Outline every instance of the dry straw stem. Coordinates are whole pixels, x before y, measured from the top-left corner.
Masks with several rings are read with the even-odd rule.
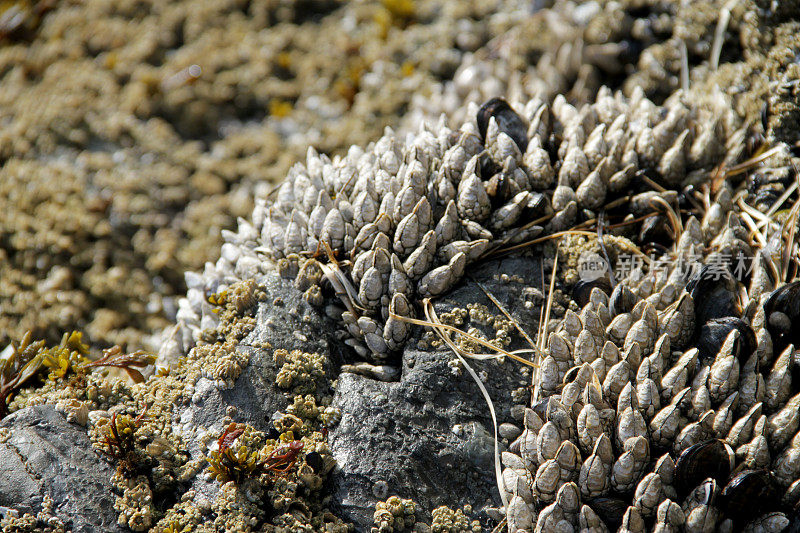
[[[435,312],[429,298],[425,298],[422,303],[425,314],[427,320],[416,319],[395,314],[390,311],[389,315],[394,319],[420,326],[429,327],[460,356],[477,360],[488,360],[503,357],[507,357],[523,364],[536,368],[536,364],[517,354],[529,353],[533,350],[523,349],[510,352],[489,342],[472,335],[458,328],[441,322]],[[457,333],[478,344],[499,353],[476,353],[467,351],[455,345],[450,337],[449,332]]]
[[[788,283],[793,276],[790,277],[790,266],[795,264],[794,275],[797,271],[798,257],[797,244],[796,240],[797,234],[798,214],[800,214],[800,198],[793,205],[788,216],[784,220],[781,227],[781,236],[786,236],[781,258],[781,280]]]
[[[781,150],[783,146],[779,144],[765,151],[766,145],[761,147],[754,156],[743,162],[731,167],[726,168],[722,165],[717,168],[711,181],[711,188],[710,193],[716,193],[726,179],[748,171]],[[705,205],[709,205],[708,199]]]
[[[683,227],[681,217],[677,214],[672,206],[663,198],[657,196],[652,199],[651,203],[657,204],[662,206],[669,221],[672,228],[674,242],[677,242],[680,238],[683,232]]]
[[[509,503],[505,493],[501,467],[498,433],[498,426],[496,412],[490,396],[483,382],[474,370],[461,355],[461,350],[451,341],[448,332],[435,327],[434,330],[441,339],[451,348],[477,384],[489,408],[493,424],[494,438],[494,449],[495,471],[496,481],[499,493],[504,506],[507,510]],[[424,310],[426,318],[432,323],[437,323],[441,324],[437,316],[433,305],[427,297],[423,302]]]
[[[730,19],[730,12],[740,0],[729,0],[725,5],[721,11],[719,17],[712,46],[709,62],[710,69],[714,71],[718,69],[724,38]]]
[[[558,261],[558,254],[556,253],[554,259],[551,275],[547,301],[544,310],[544,315],[541,319],[537,333],[537,363],[539,363],[541,357],[545,350],[545,345],[547,338],[547,325],[549,322],[553,299]],[[541,380],[541,372],[538,370],[533,372],[533,399],[534,404],[539,399]]]
[[[366,310],[359,299],[357,290],[348,279],[346,274],[339,267],[339,262],[337,261],[331,248],[327,241],[322,241],[327,255],[330,262],[329,264],[319,262],[319,265],[326,278],[332,285],[336,294],[354,316],[358,316]]]

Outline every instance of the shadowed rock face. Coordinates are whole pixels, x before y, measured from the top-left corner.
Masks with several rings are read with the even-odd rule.
[[[333,504],[340,516],[366,531],[371,526],[376,502],[392,495],[414,499],[419,518],[429,520],[431,511],[442,504],[454,508],[470,503],[477,513],[476,517],[485,522],[485,508],[501,505],[494,475],[492,429],[488,408],[477,385],[465,369],[457,376],[448,364],[455,356],[449,351],[420,351],[412,339],[402,353],[402,372],[399,382],[388,383],[349,373],[339,376],[333,405],[341,409],[343,419],[331,430],[329,443],[338,465],[332,474]],[[519,282],[503,283],[492,277],[502,273],[517,274],[527,286],[539,287],[539,260],[521,258],[488,262],[472,275],[504,305],[530,334],[536,330],[533,314],[523,308]],[[502,363],[470,361],[471,366],[480,374],[495,404],[499,422],[522,423],[511,416],[511,391],[530,384],[530,375],[521,371],[521,365],[512,361]],[[499,314],[477,284],[468,279],[435,306],[439,315],[456,307],[464,308],[471,303],[484,303],[493,314]]]
[[[113,510],[114,496],[110,482],[114,470],[92,447],[84,428],[68,423],[52,406],[43,405],[23,409],[5,418],[0,426],[11,430],[11,436],[0,445],[0,506],[15,509],[20,513],[35,514],[42,510],[43,497],[47,494],[53,501],[53,514],[62,520],[69,530],[77,532],[122,531],[117,525],[117,513]]]

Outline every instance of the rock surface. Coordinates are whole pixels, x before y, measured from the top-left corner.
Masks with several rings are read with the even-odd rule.
[[[490,414],[478,387],[465,369],[456,370],[449,364],[455,357],[450,351],[417,349],[417,342],[424,333],[419,327],[414,339],[392,363],[401,369],[399,381],[386,382],[351,373],[339,373],[335,391],[317,391],[334,395],[333,405],[341,410],[342,420],[330,429],[329,444],[337,463],[331,477],[332,505],[344,520],[353,522],[359,531],[372,527],[375,503],[395,494],[415,501],[420,519],[429,520],[434,507],[473,505],[476,517],[486,522],[485,508],[501,505],[494,477],[492,429]],[[298,349],[324,355],[326,379],[320,380],[319,387],[328,387],[336,379],[341,363],[355,363],[352,352],[335,336],[336,323],[303,300],[301,292],[272,272],[258,279],[267,296],[258,305],[255,328],[237,348],[250,353],[250,361],[231,389],[203,376],[196,382],[192,402],[178,412],[183,435],[194,458],[202,454],[200,442],[208,430],[218,434],[227,420],[246,423],[269,433],[274,412],[284,410],[292,398],[275,387],[276,365],[272,358],[273,348]],[[491,261],[475,269],[472,280],[466,280],[435,305],[439,314],[479,302],[488,307],[490,316],[501,314],[474,281],[478,281],[508,309],[528,332],[535,331],[538,312],[526,309],[520,294],[522,286],[540,287],[540,261],[528,257]],[[522,424],[511,415],[513,391],[530,384],[530,374],[514,361],[471,362],[473,368],[480,374],[495,404],[499,422]],[[201,499],[212,499],[220,489],[218,483],[200,474],[191,485]],[[514,281],[500,282],[501,273],[516,275]],[[489,339],[495,334],[490,326],[483,328]],[[272,349],[263,349],[268,342]]]
[[[93,449],[84,429],[69,423],[51,406],[42,405],[23,409],[7,417],[0,424],[0,428],[10,429],[10,437],[0,444],[0,505],[34,515],[41,511],[45,494],[53,501],[52,513],[64,522],[68,529],[75,532],[122,531],[116,524],[117,514],[113,508],[115,496],[110,482],[114,469]]]
[[[182,434],[194,459],[204,456],[198,441],[208,430],[219,435],[226,422],[226,416],[236,422],[249,424],[257,430],[269,432],[274,413],[284,410],[291,401],[291,395],[282,391],[275,385],[278,368],[272,356],[274,349],[298,350],[325,355],[325,368],[326,378],[318,383],[318,394],[330,394],[329,385],[333,375],[333,360],[342,360],[333,337],[333,322],[303,300],[301,293],[293,288],[291,283],[271,272],[257,278],[259,285],[267,295],[258,305],[255,328],[236,348],[249,355],[249,362],[231,388],[207,377],[200,377],[195,384],[191,403],[178,411],[178,416]],[[208,480],[203,476],[198,476],[193,485],[194,490],[206,497],[214,496],[219,484]]]
[[[451,351],[420,351],[412,340],[402,354],[402,372],[399,382],[388,383],[349,373],[339,376],[334,403],[342,412],[342,421],[330,431],[330,445],[338,464],[333,473],[333,502],[342,517],[366,531],[371,526],[376,502],[392,494],[415,500],[418,516],[429,521],[431,511],[442,504],[454,508],[470,504],[476,512],[476,517],[486,524],[486,508],[501,505],[494,475],[492,427],[489,411],[478,387],[465,369],[457,374],[448,363],[455,358]],[[489,262],[475,270],[473,277],[495,296],[529,333],[535,332],[534,314],[524,308],[519,283],[539,288],[539,261],[527,257]],[[499,422],[521,423],[511,417],[512,391],[530,384],[530,375],[515,361],[469,362],[482,378],[495,405]],[[455,307],[465,308],[469,303],[484,303],[492,314],[500,314],[474,281],[466,280],[435,306],[439,315]],[[517,274],[517,282],[503,283],[496,278],[500,273]]]

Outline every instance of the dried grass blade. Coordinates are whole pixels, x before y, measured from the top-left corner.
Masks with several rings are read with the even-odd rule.
[[[482,360],[496,359],[504,356],[531,367],[536,367],[534,363],[517,355],[520,353],[530,353],[536,349],[530,350],[524,349],[511,352],[505,350],[455,327],[440,322],[437,317],[435,321],[410,318],[390,313],[390,316],[401,321],[413,324],[432,328],[440,336],[446,331],[451,331],[459,334],[476,343],[500,353],[484,354],[479,354],[465,351],[457,346],[454,347],[460,354],[471,359]],[[422,302],[424,307],[427,300],[427,299]]]
[[[505,493],[500,460],[498,429],[497,417],[493,403],[487,389],[478,375],[461,355],[459,351],[450,338],[437,329],[435,330],[442,340],[451,348],[477,384],[489,408],[493,424],[494,436],[494,453],[496,482],[501,499],[505,508],[508,509],[509,503]],[[423,301],[425,316],[430,322],[438,321],[433,305],[428,298]]]

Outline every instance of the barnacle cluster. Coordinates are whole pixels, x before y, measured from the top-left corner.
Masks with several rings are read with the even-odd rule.
[[[49,495],[45,494],[42,499],[42,509],[35,515],[28,513],[24,513],[20,516],[15,510],[7,509],[0,520],[0,527],[4,532],[23,533],[63,533],[67,531],[67,528],[63,521],[54,514],[53,504],[53,500]]]
[[[371,530],[372,533],[389,533],[413,530],[416,522],[415,507],[413,500],[407,499],[403,499],[397,496],[391,496],[385,501],[381,501],[376,504],[373,518],[375,525]]]
[[[232,227],[253,209],[253,189],[280,179],[311,142],[330,152],[377,137],[385,125],[396,122],[418,90],[452,74],[461,57],[481,46],[511,23],[501,20],[492,34],[476,23],[508,7],[511,3],[457,2],[440,7],[435,1],[343,2],[336,0],[208,3],[204,0],[177,0],[168,4],[127,1],[110,6],[102,0],[90,0],[76,5],[50,0],[14,0],[0,4],[0,70],[6,73],[0,113],[5,126],[0,135],[3,177],[0,181],[0,292],[5,300],[0,313],[0,345],[19,338],[30,328],[36,337],[56,343],[63,331],[78,326],[93,339],[153,350],[161,340],[148,334],[167,326],[174,313],[174,297],[184,292],[183,273],[216,258],[222,241],[219,230]]]
[[[218,272],[237,272],[238,262],[271,261],[303,291],[319,285],[329,316],[338,317],[345,341],[359,355],[380,362],[402,347],[412,332],[406,318],[420,314],[419,301],[440,296],[458,283],[470,264],[515,245],[573,234],[554,251],[564,258],[560,278],[573,287],[574,303],[565,302],[563,322],[548,338],[534,384],[535,402],[525,415],[525,430],[503,455],[506,516],[512,531],[547,531],[559,527],[597,530],[618,527],[632,531],[746,527],[777,531],[786,524],[797,500],[800,472],[794,469],[798,423],[791,342],[775,346],[772,339],[790,337],[790,316],[796,316],[796,287],[790,283],[794,255],[774,251],[795,246],[785,228],[795,220],[792,153],[786,144],[759,147],[750,127],[733,109],[735,100],[717,88],[702,93],[677,91],[659,105],[635,88],[629,96],[602,87],[593,101],[574,105],[561,95],[509,103],[495,98],[480,106],[468,104],[465,122],[451,125],[443,118],[402,138],[390,130],[366,148],[352,147],[345,156],[329,158],[310,149],[305,162],[296,164],[272,198],[258,199],[252,219],[228,236],[239,252],[216,266]],[[608,262],[605,276],[585,280],[580,268],[588,254]],[[760,482],[768,488],[744,514],[733,504]],[[696,454],[694,446],[717,447],[721,441],[730,454]],[[683,475],[708,468],[723,472],[709,481]],[[735,178],[758,167],[759,178]],[[754,205],[764,205],[770,214],[760,218]]]
[[[325,280],[339,296],[342,305],[341,322],[350,338],[346,341],[358,354],[380,360],[402,347],[411,329],[403,318],[417,315],[416,301],[441,295],[461,279],[468,264],[504,247],[565,230],[582,221],[595,219],[598,210],[629,193],[636,177],[647,171],[667,187],[675,187],[681,180],[700,181],[714,164],[737,161],[745,134],[722,92],[696,106],[679,92],[659,107],[638,91],[628,98],[604,89],[594,103],[577,108],[559,96],[549,103],[537,98],[517,105],[521,115],[499,98],[474,111],[474,119],[453,130],[442,122],[402,141],[390,131],[365,149],[352,147],[346,156],[331,159],[310,149],[305,164],[296,164],[273,198],[256,206],[252,222],[243,222],[232,242],[240,243],[237,257],[226,257],[232,269],[255,259],[299,261],[298,284],[302,287]],[[630,218],[651,214],[654,191],[643,191],[630,200]],[[677,200],[677,194],[662,199],[668,206]],[[323,273],[309,278],[309,270]]]
[[[296,394],[291,405],[273,421],[284,442],[263,443],[223,464],[221,455],[210,462],[225,482],[216,501],[198,508],[190,492],[164,512],[151,503],[178,479],[187,480],[205,465],[185,461],[172,422],[173,406],[189,403],[199,376],[230,387],[249,360],[236,346],[255,324],[251,311],[261,298],[254,277],[273,266],[341,326],[340,335],[358,356],[383,363],[415,333],[405,319],[420,316],[420,300],[445,295],[474,263],[535,239],[559,243],[534,249],[559,258],[559,280],[572,290],[573,302],[556,290],[558,327],[549,330],[523,432],[503,426],[505,515],[511,531],[780,530],[793,520],[800,490],[796,337],[791,326],[799,319],[793,228],[797,223],[796,160],[786,144],[797,124],[795,31],[777,30],[773,52],[713,71],[740,50],[760,47],[762,27],[794,11],[760,1],[724,6],[722,48],[708,65],[720,2],[634,2],[555,3],[561,7],[515,25],[530,3],[447,3],[437,31],[410,22],[431,20],[428,2],[393,1],[370,7],[355,3],[356,20],[374,20],[393,51],[391,59],[364,40],[285,38],[295,30],[258,31],[258,39],[242,39],[249,25],[302,19],[301,3],[246,7],[190,8],[186,18],[170,8],[157,25],[151,16],[76,40],[99,9],[129,22],[139,9],[125,2],[112,9],[94,2],[47,19],[41,31],[58,35],[70,23],[62,46],[26,55],[12,45],[0,57],[18,83],[9,91],[0,149],[5,159],[3,187],[20,195],[0,223],[0,293],[20,294],[3,307],[1,335],[29,325],[19,310],[42,306],[42,331],[84,320],[90,330],[140,342],[138,330],[161,325],[172,294],[181,287],[177,264],[201,265],[209,226],[226,226],[253,206],[249,188],[255,181],[283,173],[309,141],[326,153],[379,135],[387,116],[410,104],[400,127],[375,141],[328,157],[311,150],[272,195],[257,187],[253,216],[225,235],[220,260],[185,278],[188,291],[160,353],[162,375],[137,387],[89,373],[80,342],[50,353],[51,379],[34,395],[18,389],[45,364],[32,344],[3,353],[0,393],[20,406],[51,400],[73,421],[89,423],[96,438],[113,423],[122,444],[131,429],[137,440],[124,447],[148,468],[126,468],[118,477],[120,522],[133,527],[248,529],[263,524],[265,498],[277,513],[269,527],[342,529],[309,494],[318,491],[332,460],[316,428],[337,418],[325,399],[310,396],[324,376],[322,355],[277,350],[278,384]],[[270,482],[254,485],[246,472],[300,437],[309,453],[283,477],[261,472]],[[295,48],[338,50],[347,63],[300,69]],[[434,531],[471,529],[466,513],[440,508],[433,511]],[[67,106],[95,80],[71,74],[91,69],[105,89],[91,106]],[[266,127],[224,122],[239,110],[267,109]],[[332,87],[331,102],[287,85],[284,77]],[[609,262],[607,276],[584,280],[580,268],[588,256]],[[32,206],[45,203],[49,214],[69,213],[63,232]],[[86,48],[97,58],[77,70],[60,56],[79,57]],[[433,34],[443,50],[401,44]],[[157,206],[152,204],[145,168],[158,176]],[[533,308],[545,305],[545,295],[532,289],[522,295]],[[330,114],[326,128],[306,127],[321,109]],[[447,80],[431,91],[421,89],[424,75]],[[223,51],[232,46],[260,60],[248,62]],[[501,318],[495,343],[506,343],[510,329]],[[136,406],[151,405],[148,417],[136,428]],[[482,308],[467,313],[477,325],[489,323]],[[218,67],[198,71],[195,62],[207,55]],[[336,18],[322,35],[346,35]],[[762,132],[757,131],[764,96],[770,96]],[[63,97],[43,99],[55,79]],[[621,269],[621,260],[646,257],[644,264]],[[212,39],[201,39],[206,20],[213,20]],[[84,389],[57,387],[79,376]],[[758,83],[762,63],[773,84]],[[104,445],[124,461],[123,445]],[[177,243],[182,233],[197,237],[187,246]],[[165,286],[153,286],[152,271],[162,275]],[[44,102],[39,118],[24,112]],[[65,185],[53,193],[53,174]],[[320,14],[338,5],[321,2]],[[145,307],[140,293],[155,294]]]
[[[283,349],[278,349],[273,352],[273,359],[279,368],[275,381],[276,385],[283,389],[291,389],[294,394],[306,394],[314,391],[320,378],[324,377],[324,357],[317,353],[308,353],[297,350],[290,351]]]
[[[467,515],[472,510],[467,505],[464,510],[460,509],[454,510],[446,506],[439,506],[431,512],[432,516],[431,533],[474,533],[481,530],[480,522],[476,520],[471,522],[468,520]]]

